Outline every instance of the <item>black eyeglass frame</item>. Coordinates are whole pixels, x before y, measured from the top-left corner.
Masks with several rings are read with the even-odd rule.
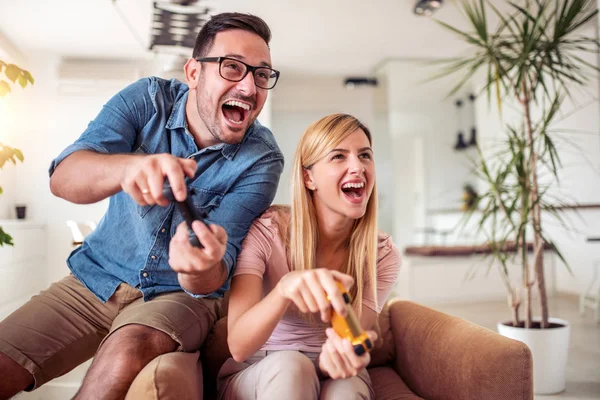
[[[275,81],[271,87],[265,87],[258,85],[256,79],[254,79],[255,85],[260,88],[267,90],[273,89],[277,83],[280,75],[280,71],[274,69],[266,66],[252,66],[236,58],[228,57],[206,57],[202,58],[196,58],[195,60],[199,62],[212,62],[219,63],[219,73],[222,78],[229,81],[234,82],[240,82],[247,76],[248,72],[252,72],[253,78],[256,70],[260,69],[264,69],[272,71],[275,75]],[[231,60],[242,64],[246,67],[246,71],[241,78],[236,80],[224,77],[221,71],[221,64],[223,60]]]

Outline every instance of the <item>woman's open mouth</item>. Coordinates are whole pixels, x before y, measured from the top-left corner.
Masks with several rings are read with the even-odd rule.
[[[222,106],[222,112],[226,120],[233,125],[241,125],[247,120],[251,107],[250,105],[244,102],[239,101],[235,100],[230,100],[225,102]]]
[[[358,204],[362,202],[364,198],[366,190],[365,189],[365,182],[350,182],[342,185],[341,189],[346,199],[350,202],[354,204]]]

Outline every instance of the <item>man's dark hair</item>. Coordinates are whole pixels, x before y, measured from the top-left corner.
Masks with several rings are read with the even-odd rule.
[[[254,33],[261,37],[268,45],[271,38],[271,31],[267,24],[260,18],[251,14],[235,13],[222,13],[213,16],[202,28],[198,34],[193,52],[193,58],[200,58],[205,56],[213,45],[214,39],[217,33],[228,30],[239,29]]]

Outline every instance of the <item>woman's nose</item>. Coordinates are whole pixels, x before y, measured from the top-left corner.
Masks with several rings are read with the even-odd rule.
[[[358,159],[354,158],[350,161],[351,164],[349,168],[349,172],[352,174],[360,175],[361,174],[365,171],[365,168],[363,164]]]

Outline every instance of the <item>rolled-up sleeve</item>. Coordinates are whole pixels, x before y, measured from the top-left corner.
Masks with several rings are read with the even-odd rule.
[[[114,96],[107,102],[94,120],[90,122],[87,128],[78,139],[59,154],[51,163],[48,171],[51,177],[59,163],[74,152],[85,150],[107,154],[131,153],[133,149],[138,132],[142,129],[144,122],[149,119],[149,114],[153,112],[154,108],[149,92],[150,79],[144,78],[128,86]]]

